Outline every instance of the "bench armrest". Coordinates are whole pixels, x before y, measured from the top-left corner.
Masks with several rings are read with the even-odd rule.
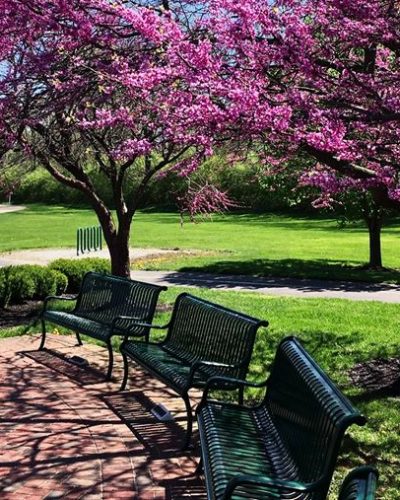
[[[196,371],[203,367],[229,368],[236,368],[240,367],[240,365],[234,364],[230,364],[218,362],[203,360],[199,360],[194,362],[191,366],[188,379],[188,387],[191,387],[195,374]],[[212,377],[209,379],[213,379],[218,377]]]
[[[76,295],[71,297],[57,296],[47,296],[44,300],[43,307],[41,312],[41,316],[47,309],[47,306],[50,301],[53,300],[72,301],[73,301],[77,300],[78,296],[79,295]]]
[[[118,316],[112,319],[112,331],[111,335],[112,335],[118,321],[127,321],[131,322],[129,326],[134,326],[152,329],[161,329],[159,330],[165,329],[169,327],[169,323],[165,325],[155,325],[141,321],[140,318],[132,316]],[[117,335],[127,336],[127,337],[131,335],[134,336],[134,334],[129,334],[129,332],[125,333],[116,332]]]
[[[204,388],[202,398],[196,410],[196,414],[205,406],[208,400],[208,394],[212,388],[217,388],[223,389],[224,385],[231,387],[238,388],[244,387],[263,388],[267,386],[267,380],[259,383],[255,383],[246,381],[245,380],[222,376],[214,376],[209,379],[206,384]]]
[[[275,479],[268,476],[258,475],[243,474],[234,477],[229,481],[222,500],[227,500],[231,498],[237,488],[241,486],[259,486],[279,490],[280,493],[290,493],[311,492],[319,487],[323,481],[319,481],[312,483],[302,483],[295,481],[288,481],[279,479]]]

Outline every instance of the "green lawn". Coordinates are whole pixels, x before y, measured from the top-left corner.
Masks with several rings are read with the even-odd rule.
[[[76,247],[76,232],[78,227],[93,225],[97,225],[97,219],[93,211],[89,209],[76,209],[58,206],[31,205],[25,210],[17,212],[6,213],[0,214],[0,252],[5,252],[15,250],[52,247],[56,248],[65,247]]]
[[[250,378],[260,381],[266,374],[279,340],[286,335],[293,334],[299,337],[307,349],[368,419],[367,425],[362,428],[352,428],[344,443],[334,484],[334,491],[347,470],[362,463],[376,464],[380,472],[380,498],[387,500],[400,499],[400,442],[398,437],[400,430],[400,398],[383,392],[375,394],[353,387],[347,375],[348,370],[357,363],[380,357],[387,358],[399,355],[400,305],[371,302],[358,302],[328,299],[300,299],[269,297],[258,294],[190,289],[192,293],[269,321],[270,327],[259,332],[250,371]],[[185,289],[175,288],[161,295],[161,303],[172,305],[176,295]],[[165,323],[170,312],[164,312],[157,315],[157,324]],[[19,327],[0,333],[6,335],[22,333],[25,328]],[[247,396],[258,397],[254,393]]]
[[[384,264],[393,270],[386,272],[361,271],[358,267],[365,263],[368,257],[368,237],[366,229],[360,224],[339,229],[336,220],[331,218],[264,214],[232,214],[224,216],[215,216],[213,220],[197,224],[187,223],[181,228],[178,215],[174,213],[138,212],[133,223],[131,245],[137,247],[154,247],[187,250],[199,250],[201,254],[183,255],[173,259],[166,257],[135,262],[133,266],[148,269],[199,270],[211,272],[282,276],[400,282],[400,265],[400,229],[399,220],[393,220],[385,227],[382,237]],[[77,227],[96,224],[96,218],[91,210],[52,206],[31,205],[26,211],[0,215],[0,252],[20,249],[50,247],[74,247]]]

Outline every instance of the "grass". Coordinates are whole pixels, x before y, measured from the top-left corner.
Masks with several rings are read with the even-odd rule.
[[[133,222],[131,244],[135,247],[150,247],[186,250],[197,249],[201,254],[189,255],[182,253],[175,257],[167,256],[160,258],[139,260],[133,263],[136,268],[149,269],[194,270],[221,273],[250,274],[264,276],[280,276],[337,279],[400,283],[400,255],[398,244],[400,237],[400,230],[397,219],[393,219],[383,230],[382,241],[384,263],[391,271],[366,271],[359,268],[368,260],[368,233],[361,223],[339,229],[334,218],[267,214],[234,214],[214,217],[212,221],[196,224],[186,223],[181,229],[178,215],[174,213],[138,212]],[[0,252],[32,248],[59,247],[75,247],[77,227],[97,224],[96,218],[90,209],[78,209],[56,206],[31,205],[24,211],[0,215]]]
[[[400,442],[398,438],[400,427],[400,399],[384,393],[369,393],[352,386],[347,375],[348,370],[357,363],[380,357],[385,358],[399,356],[399,351],[400,305],[374,302],[358,302],[328,299],[302,299],[270,297],[252,293],[225,292],[200,289],[190,289],[191,293],[270,321],[270,327],[259,332],[250,371],[250,379],[260,380],[265,377],[278,342],[284,335],[293,334],[298,336],[311,354],[368,419],[367,426],[360,428],[352,428],[343,445],[332,491],[337,491],[338,485],[347,470],[359,464],[368,463],[376,464],[380,473],[379,499],[391,500],[400,499]],[[176,295],[185,289],[175,288],[161,294],[161,303],[172,305]],[[0,333],[13,335],[25,333],[26,327],[17,327]],[[170,312],[158,313],[157,324],[167,322]]]
[[[78,227],[88,226],[97,224],[97,219],[93,211],[89,209],[77,209],[59,206],[31,205],[23,211],[0,214],[0,233],[2,237],[0,240],[0,252],[6,252],[16,250],[39,248],[51,248],[76,247],[76,232]]]

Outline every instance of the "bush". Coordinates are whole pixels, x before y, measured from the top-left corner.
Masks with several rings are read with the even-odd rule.
[[[59,295],[65,292],[67,288],[68,282],[66,275],[59,271],[48,268],[41,268],[40,271],[35,273],[36,283],[36,294],[37,298],[43,298],[49,295]]]
[[[67,290],[68,293],[76,293],[79,291],[82,280],[84,276],[87,272],[93,271],[101,273],[110,273],[110,263],[108,259],[94,258],[85,258],[76,260],[62,259],[58,259],[52,262],[49,266],[49,268],[60,272],[66,276],[68,281]]]
[[[11,266],[0,269],[0,307],[5,307],[10,304],[22,303],[25,300],[39,300],[43,299],[48,295],[60,294],[65,291],[67,284],[67,278],[61,272],[37,265],[22,265],[20,266]]]
[[[57,181],[44,169],[39,167],[23,177],[20,185],[16,191],[13,198],[15,203],[37,203],[41,202],[51,204],[82,204],[82,196],[80,192],[74,189],[69,188]]]
[[[0,306],[5,307],[10,304],[15,303],[20,303],[27,299],[32,298],[35,292],[35,282],[29,271],[26,270],[26,266],[12,266],[0,269],[2,285],[0,288],[1,293],[0,300]]]
[[[8,268],[0,268],[0,308],[2,308],[5,306],[6,288],[6,283],[7,279],[6,270]]]

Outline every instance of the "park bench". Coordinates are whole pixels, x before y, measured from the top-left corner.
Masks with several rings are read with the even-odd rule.
[[[149,327],[145,325],[138,326],[137,322],[151,323],[154,315],[159,293],[167,288],[160,286],[109,275],[90,272],[84,276],[79,293],[73,297],[66,297],[50,296],[45,299],[41,314],[42,330],[42,337],[39,349],[44,349],[46,337],[46,321],[73,330],[76,334],[78,344],[83,345],[79,334],[83,334],[106,343],[109,355],[107,379],[111,378],[113,364],[112,337],[118,335],[126,338],[131,336],[148,338],[149,332]],[[65,310],[49,307],[54,300],[73,301],[74,305],[73,310]]]
[[[277,350],[268,380],[260,385],[224,377],[217,377],[209,380],[204,390],[202,399],[197,409],[202,458],[198,470],[204,469],[208,498],[213,500],[286,498],[307,499],[325,499],[327,494],[343,435],[348,426],[354,423],[364,426],[365,420],[352,406],[295,338],[289,337],[281,342]],[[224,382],[231,388],[235,383],[237,387],[266,387],[265,396],[260,404],[253,406],[214,401],[209,399],[208,392],[216,387],[221,388]]]
[[[374,500],[375,496],[378,476],[376,469],[370,466],[361,466],[352,470],[345,478],[341,487],[338,500]]]
[[[166,325],[152,328],[167,329],[167,334],[162,342],[142,342],[126,338],[120,348],[124,361],[124,378],[120,389],[125,389],[128,377],[128,358],[132,359],[180,395],[185,403],[187,415],[187,428],[184,449],[190,444],[193,417],[188,393],[191,388],[202,388],[210,377],[217,375],[225,375],[245,379],[257,331],[260,326],[267,326],[268,322],[262,321],[188,294],[184,293],[178,296],[175,302],[170,322]],[[241,390],[238,397],[241,402],[243,394]],[[151,325],[141,325],[146,328]]]

